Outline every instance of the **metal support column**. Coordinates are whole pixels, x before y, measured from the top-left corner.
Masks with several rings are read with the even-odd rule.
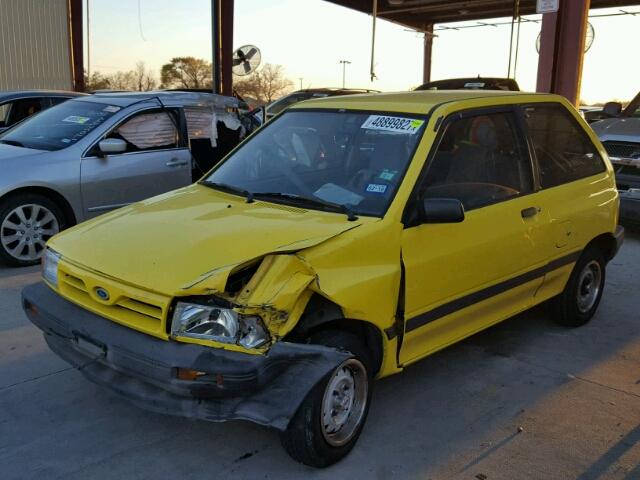
[[[433,24],[427,24],[424,28],[424,46],[423,69],[423,83],[431,82],[432,55],[433,45],[434,32],[433,34]]]
[[[221,5],[221,50],[220,54],[221,58],[221,74],[222,86],[221,90],[223,95],[231,96],[233,93],[233,85],[232,66],[234,26],[234,0],[222,0]]]
[[[540,52],[538,68],[537,87],[537,92],[549,92],[563,95],[576,105],[579,103],[585,41],[590,0],[573,0],[560,2],[560,10],[556,13],[550,13],[543,16]]]
[[[212,91],[217,94],[221,94],[222,90],[221,65],[221,4],[221,0],[211,0],[211,12],[212,34]]]
[[[76,91],[84,91],[85,87],[84,78],[84,66],[83,31],[83,9],[82,0],[69,0],[68,6],[69,12],[70,57],[73,83],[73,89]]]

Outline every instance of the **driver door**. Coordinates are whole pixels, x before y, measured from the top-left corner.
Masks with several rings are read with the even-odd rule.
[[[422,223],[418,220],[406,222],[402,237],[402,257],[405,274],[404,314],[405,330],[400,356],[400,364],[407,364],[529,307],[536,289],[542,285],[544,274],[539,268],[545,263],[544,230],[548,222],[546,213],[538,209],[538,197],[534,187],[532,164],[520,129],[512,112],[508,109],[479,113],[467,112],[445,122],[437,145],[431,153],[416,192],[416,200],[408,203],[408,210],[415,208],[421,198],[457,198],[465,208],[465,219],[460,223],[441,224]],[[408,218],[419,218],[408,211]]]
[[[191,153],[187,147],[178,109],[148,109],[126,118],[103,138],[116,138],[126,141],[127,147],[123,153],[101,155],[97,142],[82,160],[81,167],[81,188],[85,212],[88,217],[93,216],[190,184],[192,180],[192,168]]]

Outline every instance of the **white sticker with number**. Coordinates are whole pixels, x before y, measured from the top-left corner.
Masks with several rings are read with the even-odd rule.
[[[425,122],[423,120],[413,119],[409,119],[401,117],[397,117],[376,115],[370,115],[360,128],[374,130],[378,130],[403,134],[415,134]]]

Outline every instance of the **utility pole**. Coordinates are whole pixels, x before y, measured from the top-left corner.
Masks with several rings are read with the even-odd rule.
[[[340,60],[339,63],[342,64],[343,69],[342,82],[342,88],[345,88],[346,67],[346,65],[351,64],[351,62],[347,60]]]
[[[303,77],[299,77],[300,85],[300,90],[304,89],[303,88]]]

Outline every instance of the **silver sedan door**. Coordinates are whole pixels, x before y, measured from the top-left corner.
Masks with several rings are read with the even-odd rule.
[[[178,109],[161,110],[157,109],[148,109],[128,117],[102,138],[120,139],[126,141],[126,150],[121,153],[102,154],[98,142],[88,151],[81,164],[81,188],[85,214],[90,217],[190,184],[192,180],[191,155],[181,128],[176,128],[180,118]],[[169,113],[175,120],[170,120]]]

